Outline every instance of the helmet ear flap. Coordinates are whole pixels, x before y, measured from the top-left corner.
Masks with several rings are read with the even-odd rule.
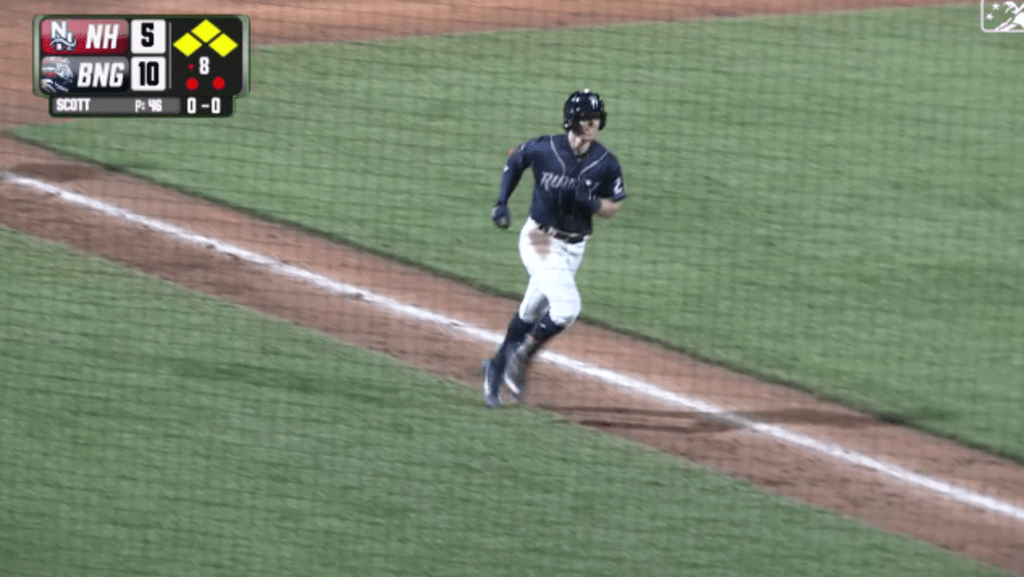
[[[574,131],[578,129],[579,114],[578,107],[573,100],[573,96],[570,96],[566,102],[564,107],[563,124],[563,128],[566,130],[570,130]]]

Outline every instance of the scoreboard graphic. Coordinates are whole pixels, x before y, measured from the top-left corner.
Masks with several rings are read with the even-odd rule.
[[[125,116],[229,117],[233,111],[234,97],[247,95],[249,91],[249,19],[245,16],[230,15],[104,16],[99,15],[57,16],[42,15],[34,18],[34,94],[48,98],[51,117]]]

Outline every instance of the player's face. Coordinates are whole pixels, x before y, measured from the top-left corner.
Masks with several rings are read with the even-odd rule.
[[[577,133],[580,138],[584,140],[592,140],[596,139],[600,124],[600,118],[590,118],[584,117],[579,120],[579,127]]]

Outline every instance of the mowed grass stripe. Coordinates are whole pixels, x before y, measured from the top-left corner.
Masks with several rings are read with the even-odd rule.
[[[253,90],[229,121],[86,121],[20,129],[15,134],[68,153],[123,167],[130,172],[440,272],[502,294],[519,295],[524,282],[512,234],[496,232],[488,218],[506,149],[527,137],[559,130],[561,102],[569,91],[585,85],[605,96],[611,117],[601,139],[620,155],[633,196],[615,221],[600,224],[579,277],[587,318],[753,374],[798,386],[879,414],[1024,461],[1024,392],[1019,386],[1024,317],[1017,289],[1024,280],[1017,183],[1024,170],[1014,157],[1012,126],[1001,112],[1018,94],[1012,36],[980,33],[975,7],[945,6],[932,8],[401,39],[377,43],[261,48],[253,57]],[[525,216],[529,193],[525,184],[512,201],[518,223]]]

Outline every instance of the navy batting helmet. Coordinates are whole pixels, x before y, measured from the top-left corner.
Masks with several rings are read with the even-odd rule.
[[[603,129],[606,123],[606,115],[603,102],[599,95],[587,89],[570,94],[564,105],[564,121],[563,125],[566,130],[574,130],[578,127],[578,123],[581,119],[600,118],[599,129]]]

